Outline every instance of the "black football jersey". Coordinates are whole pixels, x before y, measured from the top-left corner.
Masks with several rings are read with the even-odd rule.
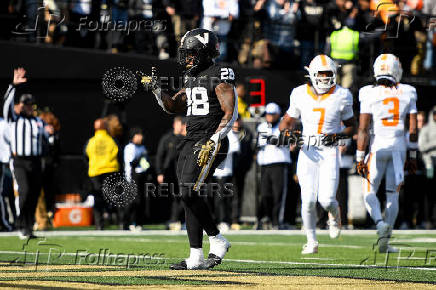
[[[233,69],[229,67],[217,64],[213,64],[213,65],[197,74],[195,77],[185,77],[185,82],[184,86],[186,90],[187,102],[187,111],[186,115],[187,123],[187,134],[186,139],[197,141],[204,138],[210,138],[216,131],[224,114],[216,94],[215,91],[216,86],[223,82],[234,84],[235,80],[235,75]]]

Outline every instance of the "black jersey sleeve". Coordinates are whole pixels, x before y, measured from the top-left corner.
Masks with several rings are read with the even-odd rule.
[[[234,72],[233,68],[232,68],[228,66],[220,65],[222,66],[217,66],[217,70],[216,73],[220,83],[224,82],[225,83],[229,83],[233,85],[235,85],[235,82],[236,76]]]

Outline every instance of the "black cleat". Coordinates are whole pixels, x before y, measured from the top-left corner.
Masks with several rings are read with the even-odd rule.
[[[221,264],[222,260],[222,259],[214,254],[210,253],[204,263],[205,269],[211,269],[220,264]]]
[[[182,261],[178,263],[172,264],[170,266],[171,271],[172,270],[187,270],[187,265],[185,260]]]

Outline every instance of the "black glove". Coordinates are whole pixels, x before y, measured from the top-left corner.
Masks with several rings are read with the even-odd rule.
[[[342,139],[346,139],[349,137],[342,134],[324,134],[321,139],[322,145],[327,146],[334,146],[338,145],[338,141]]]

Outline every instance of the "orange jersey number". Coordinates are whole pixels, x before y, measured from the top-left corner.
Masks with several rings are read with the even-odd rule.
[[[393,108],[389,109],[388,112],[393,114],[393,118],[392,120],[384,119],[382,120],[382,124],[385,126],[393,127],[397,125],[399,122],[399,99],[396,97],[391,97],[383,100],[383,104],[386,105],[392,103],[393,103]]]
[[[322,132],[322,128],[324,124],[325,114],[325,108],[314,108],[313,111],[316,112],[320,112],[320,118],[318,124],[318,134],[321,134]]]

